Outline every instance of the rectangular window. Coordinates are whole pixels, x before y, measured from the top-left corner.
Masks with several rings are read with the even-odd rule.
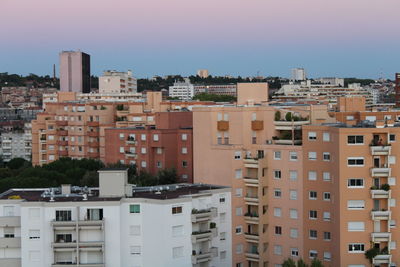
[[[125,153],[125,151],[124,147],[120,147],[119,150],[120,153]]]
[[[221,232],[220,235],[220,241],[222,241],[226,240],[226,232]]]
[[[159,141],[159,135],[157,134],[153,134],[153,141]]]
[[[141,246],[131,246],[130,249],[130,254],[133,255],[141,255]]]
[[[330,161],[331,159],[330,153],[328,152],[323,152],[323,160],[326,161]]]
[[[317,230],[309,230],[309,238],[312,239],[317,239]]]
[[[138,204],[134,204],[130,205],[130,213],[140,213],[140,205]]]
[[[221,251],[220,254],[220,259],[226,259],[226,253],[227,255],[226,251]]]
[[[309,191],[309,199],[312,200],[316,200],[317,198],[317,192],[315,191]]]
[[[362,178],[352,178],[348,179],[348,188],[364,188],[364,179]]]
[[[280,160],[281,158],[281,151],[274,151],[274,159],[276,160]]]
[[[315,152],[308,152],[308,159],[311,160],[317,160],[317,153]]]
[[[328,132],[324,132],[323,135],[323,141],[328,142],[330,141],[330,133]]]
[[[181,214],[182,212],[182,208],[183,210],[182,206],[174,206],[176,207],[172,207],[172,214]]]
[[[145,161],[141,161],[141,166],[142,168],[146,168],[147,166],[147,162]]]
[[[236,210],[236,216],[242,216],[242,207],[237,207]]]
[[[159,146],[156,150],[157,155],[158,154],[162,154],[162,148],[159,148]]]
[[[57,210],[56,213],[56,221],[71,221],[72,219],[71,215],[71,211],[69,210]]]
[[[277,179],[281,179],[281,170],[274,170],[274,178]]]
[[[274,189],[274,197],[277,198],[281,198],[282,194],[281,190],[279,189]]]
[[[188,166],[188,165],[187,161],[182,161],[182,167],[187,168]]]
[[[330,173],[328,172],[323,172],[323,181],[331,181]]]
[[[324,240],[326,241],[330,241],[331,239],[331,233],[329,232],[324,232]]]
[[[297,209],[291,209],[289,210],[290,216],[290,218],[293,219],[297,219],[298,217],[298,213]]]
[[[142,147],[141,150],[141,154],[146,154],[147,152],[147,151],[146,147]]]
[[[235,172],[235,178],[239,179],[242,178],[242,169],[236,169]]]
[[[317,219],[317,211],[315,210],[310,210],[309,213],[309,219]]]
[[[348,166],[364,166],[364,158],[362,157],[356,158],[358,157],[350,157],[346,160],[348,161]]]
[[[241,151],[236,151],[234,155],[234,159],[239,160],[241,159]]]
[[[348,231],[351,232],[361,232],[365,231],[365,223],[363,222],[348,222]]]
[[[181,140],[184,141],[188,140],[187,139],[187,134],[182,134],[181,136]]]
[[[365,201],[363,200],[348,200],[347,203],[347,208],[350,210],[363,210],[365,207]]]
[[[292,181],[296,181],[297,179],[297,173],[298,175],[297,171],[292,171],[294,170],[290,171],[289,172],[290,180]]]
[[[348,252],[351,253],[364,253],[365,248],[364,244],[360,243],[350,243],[348,246]]]
[[[298,158],[297,153],[298,152],[291,152],[289,153],[290,157],[290,161],[297,161]]]
[[[236,191],[236,195],[235,193],[236,197],[242,197],[243,193],[243,189],[241,188],[237,188]]]
[[[364,144],[364,136],[362,135],[349,135],[347,138],[347,143],[351,145],[359,145]]]
[[[331,216],[330,212],[323,212],[323,220],[326,221],[330,221],[331,220]]]
[[[348,115],[347,117],[346,115],[346,120],[354,120],[354,116],[352,115]]]
[[[298,229],[296,228],[291,228],[290,231],[290,237],[293,238],[298,238]]]
[[[235,229],[235,233],[237,234],[241,234],[242,232],[242,226],[237,226]]]
[[[308,180],[313,180],[313,181],[317,180],[317,175],[316,171],[309,171],[308,174]]]
[[[395,134],[390,134],[389,137],[389,141],[391,142],[395,142],[396,138],[395,139]]]
[[[309,258],[313,259],[318,257],[318,252],[315,250],[310,250],[309,253]]]
[[[281,208],[274,208],[274,216],[277,217],[281,217]]]
[[[87,209],[87,213],[86,216],[87,220],[91,221],[95,221],[102,220],[103,218],[103,209]]]
[[[142,141],[146,141],[146,134],[141,134],[141,139]]]
[[[330,261],[331,259],[331,253],[329,252],[324,252],[324,259],[323,257],[324,261]]]
[[[182,147],[182,152],[181,150],[182,154],[187,154],[187,147]]]
[[[237,246],[236,244],[236,254],[240,254],[243,253],[243,245],[242,244],[238,244]]]
[[[282,246],[280,245],[275,245],[274,248],[274,254],[277,255],[282,255]]]
[[[125,137],[124,133],[120,133],[119,136],[120,140],[124,140],[124,135]]]
[[[289,191],[290,193],[290,199],[293,200],[297,200],[297,191],[295,190],[291,190]]]
[[[220,194],[219,201],[221,203],[225,203],[225,199],[226,201],[225,196],[223,193],[221,196]]]
[[[182,246],[178,247],[174,247],[172,252],[174,260],[175,258],[179,258],[183,257],[183,255],[184,247]]]
[[[294,257],[298,257],[299,255],[299,253],[298,248],[293,248],[289,249],[291,250],[291,256]]]
[[[308,132],[308,140],[312,141],[317,139],[317,135],[316,132]]]
[[[280,226],[275,226],[275,234],[278,235],[282,235],[282,227]]]
[[[3,230],[4,238],[14,238],[15,236],[15,228],[13,227],[4,227]]]
[[[324,192],[323,195],[323,200],[326,201],[330,201],[331,200],[331,196],[330,192]]]

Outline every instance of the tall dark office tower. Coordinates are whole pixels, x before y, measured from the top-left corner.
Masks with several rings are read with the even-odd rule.
[[[89,93],[91,85],[90,82],[90,55],[79,51],[64,51],[60,53],[60,91],[67,92],[76,92]]]
[[[400,107],[400,73],[396,73],[395,78],[395,101],[396,107]]]

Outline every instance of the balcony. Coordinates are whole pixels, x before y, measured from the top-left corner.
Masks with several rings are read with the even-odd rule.
[[[244,165],[247,168],[258,168],[259,164],[258,166],[258,159],[252,158],[245,158],[243,159]]]
[[[133,158],[137,158],[137,153],[135,152],[130,151],[126,151],[125,154],[127,157]]]
[[[253,205],[258,206],[259,202],[259,200],[257,196],[247,195],[244,198],[246,206],[247,205]]]
[[[59,126],[67,126],[68,125],[68,121],[56,121],[56,125]]]
[[[376,199],[387,199],[391,198],[391,190],[385,191],[387,190],[377,189],[372,189],[371,192],[371,198]]]
[[[264,122],[260,120],[256,120],[251,122],[251,127],[253,131],[256,131],[263,130],[264,123],[262,123]]]
[[[3,216],[5,217],[0,217],[0,227],[20,227],[21,225],[21,218],[18,216]]]
[[[259,252],[254,251],[250,251],[245,253],[246,260],[254,262],[259,262],[260,257],[258,253]]]
[[[371,168],[371,176],[374,177],[389,177],[391,174],[391,168],[383,167],[378,168],[374,167],[375,168]]]
[[[258,214],[254,213],[253,214],[251,213],[246,213],[244,217],[246,223],[249,224],[254,224],[258,225],[259,223],[259,218]]]
[[[275,141],[274,139],[274,144],[281,145],[300,145],[302,144],[302,140],[295,140],[287,139],[289,140],[285,139],[276,139]]]
[[[63,151],[58,151],[58,153],[59,157],[67,157],[68,155],[68,151],[66,150],[61,150]]]
[[[192,255],[192,264],[197,264],[205,262],[211,261],[212,257],[212,253],[211,252],[207,252],[205,253],[194,255]]]
[[[381,242],[390,242],[391,238],[391,233],[387,232],[373,232],[375,233],[371,233],[371,236],[372,242],[376,243]]]
[[[371,154],[375,156],[381,155],[386,156],[390,155],[391,151],[391,146],[383,145],[385,146],[370,146]]]
[[[229,121],[218,121],[217,123],[217,127],[218,131],[228,131],[229,129]]]
[[[99,132],[97,131],[88,131],[88,136],[91,137],[99,137]]]
[[[88,145],[89,143],[89,147],[96,148],[100,147],[99,146],[99,142],[89,142]]]
[[[20,248],[21,246],[21,238],[19,237],[15,237],[13,238],[0,238],[0,248]]]
[[[254,233],[245,233],[245,238],[247,242],[254,243],[258,243],[259,241],[259,235]]]
[[[390,264],[391,262],[392,255],[386,254],[388,255],[378,255],[373,258],[373,262],[371,262],[375,265],[386,264]]]
[[[201,242],[210,241],[211,241],[213,233],[210,231],[207,231],[203,232],[193,232],[191,238],[191,240],[193,244]]]
[[[208,221],[212,219],[213,215],[216,215],[216,209],[212,209],[200,210],[193,209],[192,212],[191,219],[192,223],[195,223]]]
[[[73,267],[76,266],[93,267],[102,267],[106,266],[102,263],[78,263],[80,264],[74,263],[55,263],[50,266],[55,267],[64,267],[69,266]]]
[[[372,211],[371,214],[372,220],[390,220],[391,216],[391,212],[389,211]]]
[[[57,130],[57,135],[60,136],[67,136],[68,135],[68,131],[66,130]]]
[[[309,120],[305,120],[303,121],[274,121],[274,125],[276,130],[300,130],[303,125],[311,124]]]
[[[52,244],[52,248],[56,249],[63,248],[76,248],[77,244],[76,242],[53,242]]]
[[[92,127],[99,127],[99,122],[97,121],[88,121],[87,124],[87,126]]]
[[[246,186],[253,187],[257,187],[259,186],[259,182],[258,178],[248,177],[244,177],[244,181]]]
[[[102,241],[90,241],[82,242],[84,241],[79,241],[79,249],[82,251],[98,251],[100,247],[102,249],[104,242]]]
[[[76,221],[59,221],[53,220],[51,223],[52,227],[56,229],[63,230],[64,228],[68,228],[68,229],[72,227],[73,228],[75,228],[76,224]]]
[[[68,146],[68,141],[62,140],[58,140],[57,143],[57,145],[62,146]]]
[[[126,141],[126,144],[135,145],[137,145],[137,141],[136,140],[132,138],[128,138]]]
[[[88,157],[91,158],[99,158],[99,152],[88,152]]]

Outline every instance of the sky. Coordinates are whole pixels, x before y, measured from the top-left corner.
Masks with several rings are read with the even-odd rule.
[[[58,67],[58,53],[63,50],[80,50],[91,54],[92,74],[97,75],[108,69],[123,71],[131,69],[136,77],[148,77],[171,74],[192,75],[199,69],[208,69],[211,75],[253,76],[257,75],[289,77],[291,68],[305,67],[309,77],[335,76],[342,77],[393,78],[395,72],[400,72],[400,0],[228,0],[106,0],[0,0],[0,72],[27,74],[52,75],[53,63]]]

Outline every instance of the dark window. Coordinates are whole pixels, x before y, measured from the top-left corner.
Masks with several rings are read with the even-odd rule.
[[[56,221],[70,221],[72,220],[71,215],[71,211],[67,210],[63,210],[59,211],[56,211]]]

